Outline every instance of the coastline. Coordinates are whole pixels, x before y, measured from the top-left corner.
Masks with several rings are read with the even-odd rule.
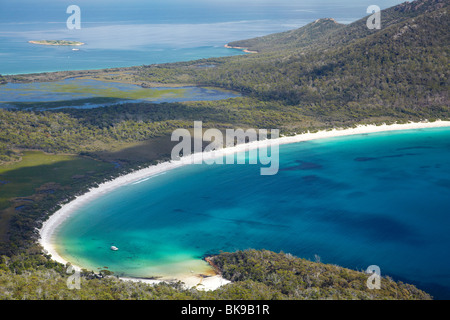
[[[110,181],[101,184],[96,188],[90,190],[69,203],[65,204],[56,212],[50,216],[48,220],[44,222],[39,232],[40,236],[39,242],[46,252],[51,255],[53,260],[64,264],[68,263],[58,253],[54,245],[54,240],[56,232],[68,217],[75,213],[79,207],[93,200],[98,197],[119,187],[151,177],[160,173],[193,163],[194,158],[199,154],[193,154],[176,161],[168,161],[127,174]],[[230,154],[267,146],[276,143],[281,145],[326,138],[372,133],[405,130],[433,128],[450,127],[450,121],[437,121],[435,122],[411,122],[406,124],[378,125],[360,125],[356,127],[347,129],[333,129],[320,131],[313,133],[307,133],[270,140],[258,141],[246,144],[241,144],[233,147],[221,149],[210,152],[202,153],[203,160],[212,159]],[[229,282],[218,274],[205,278],[200,275],[190,275],[176,279],[184,282],[187,287],[193,287],[201,283],[203,289],[208,290],[213,290]],[[157,283],[168,280],[153,280],[133,278],[120,278],[129,281],[142,281],[148,283]],[[73,266],[77,269],[82,269],[78,266]]]
[[[231,46],[228,44],[224,45],[225,48],[234,49],[236,49],[243,50],[243,52],[248,53],[254,54],[259,52],[257,51],[252,51],[247,49],[249,48],[241,47],[235,47]]]

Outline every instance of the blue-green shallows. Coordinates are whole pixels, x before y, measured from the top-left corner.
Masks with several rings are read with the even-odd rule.
[[[439,297],[448,297],[450,285],[450,232],[450,128],[441,128],[349,136],[280,146],[280,172],[274,176],[260,176],[259,165],[193,165],[179,168],[140,182],[122,187],[84,206],[60,228],[56,238],[61,255],[72,262],[95,270],[106,266],[116,274],[139,277],[168,276],[195,271],[204,271],[207,266],[201,259],[202,255],[251,248],[288,252],[312,260],[317,253],[322,261],[364,271],[370,265],[379,265],[382,274],[413,283]],[[119,251],[109,250],[112,245],[117,246]]]

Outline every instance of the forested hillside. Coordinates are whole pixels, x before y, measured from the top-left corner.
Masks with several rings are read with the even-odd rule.
[[[262,53],[209,61],[216,64],[215,68],[199,69],[192,63],[152,66],[140,69],[139,73],[142,78],[158,80],[162,78],[175,82],[184,81],[233,89],[260,99],[282,101],[286,104],[300,106],[306,114],[320,117],[325,113],[329,118],[347,116],[351,113],[357,114],[361,109],[387,108],[406,114],[416,114],[424,118],[449,117],[448,95],[449,83],[448,57],[450,44],[449,35],[448,1],[438,0],[424,0],[400,5],[382,12],[382,30],[368,30],[365,18],[347,26],[338,25],[332,20],[319,20],[296,31],[230,44],[259,49]]]
[[[181,299],[204,300],[273,300],[336,299],[347,300],[351,299],[366,300],[431,300],[429,295],[413,286],[395,281],[387,277],[381,278],[381,289],[371,290],[367,287],[368,274],[340,267],[297,258],[289,254],[272,252],[263,250],[250,250],[233,253],[225,253],[212,257],[212,261],[225,278],[233,280],[232,284],[226,285],[214,291],[207,291],[184,288],[180,283],[152,285],[121,281],[112,276],[107,277],[107,270],[103,270],[102,277],[96,276],[91,272],[85,270],[82,275],[80,290],[68,290],[67,285],[68,276],[63,266],[49,261],[37,252],[28,252],[29,259],[22,255],[11,259],[4,256],[0,261],[0,299],[23,299],[44,300],[62,299],[115,300],[136,299],[163,300]]]
[[[298,29],[251,39],[232,42],[228,45],[234,47],[246,48],[252,51],[262,52],[277,51],[285,49],[297,49],[309,47],[314,45],[319,46],[323,46],[322,40],[335,31],[346,27],[345,25],[337,23],[333,18],[323,18],[311,23],[304,27]]]
[[[288,49],[294,49],[305,52],[320,49],[330,48],[352,42],[358,39],[364,38],[373,33],[379,32],[379,30],[368,30],[366,23],[367,18],[363,18],[348,25],[339,24],[331,17],[323,17],[301,28],[281,33],[269,35],[252,39],[242,40],[229,43],[230,46],[237,47],[243,47],[261,52],[274,51],[278,51]],[[425,0],[421,1],[405,2],[397,6],[383,10],[381,15],[382,29],[384,29],[426,13],[430,13],[445,7],[448,5],[448,1],[442,0]]]

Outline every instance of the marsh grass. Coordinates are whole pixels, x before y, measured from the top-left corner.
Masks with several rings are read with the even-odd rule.
[[[70,185],[74,176],[81,175],[91,172],[103,171],[112,168],[113,164],[98,161],[74,155],[62,155],[48,154],[38,151],[27,151],[23,153],[22,160],[8,165],[4,165],[0,167],[0,180],[8,182],[0,185],[0,210],[9,206],[12,198],[29,196],[34,194],[36,189],[45,183],[53,182],[63,185]]]

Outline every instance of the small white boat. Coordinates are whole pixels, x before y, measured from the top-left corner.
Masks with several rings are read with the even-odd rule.
[[[81,49],[73,48],[72,47],[72,51],[79,51]]]
[[[114,251],[120,250],[116,247],[114,246],[113,246],[111,246],[110,249]]]

